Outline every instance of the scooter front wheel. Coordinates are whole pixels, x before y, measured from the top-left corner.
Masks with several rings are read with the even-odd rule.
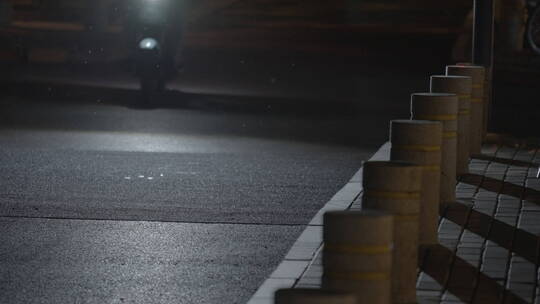
[[[540,55],[540,6],[537,6],[531,14],[530,14],[527,26],[527,39],[532,50],[536,53]]]

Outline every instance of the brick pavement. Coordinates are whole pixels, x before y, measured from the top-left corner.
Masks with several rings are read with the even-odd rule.
[[[482,155],[475,156],[470,162],[470,173],[461,177],[456,189],[457,201],[441,207],[439,225],[439,245],[420,248],[417,288],[418,303],[540,303],[539,269],[540,233],[540,147],[521,144],[509,145],[500,143],[483,145]],[[361,209],[362,188],[361,183],[362,168],[346,186],[316,215],[285,258],[283,262],[252,298],[249,304],[273,304],[272,296],[275,289],[283,287],[297,287],[320,288],[322,269],[321,249],[322,245],[322,214],[328,210]],[[388,159],[390,145],[386,143],[371,160]]]

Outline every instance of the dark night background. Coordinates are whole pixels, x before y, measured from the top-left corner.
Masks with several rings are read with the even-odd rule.
[[[470,60],[471,41],[470,14],[473,1],[235,0],[184,0],[177,16],[182,27],[177,54],[184,64],[167,84],[165,93],[148,105],[140,106],[138,79],[133,69],[132,42],[125,31],[130,1],[0,0],[5,13],[0,25],[0,92],[0,303],[244,303],[279,262],[312,216],[344,185],[375,149],[388,139],[388,120],[409,117],[409,94],[428,91],[429,75],[444,74],[444,65]],[[539,112],[540,55],[534,54],[524,42],[522,51],[504,49],[506,36],[496,27],[493,97],[489,131],[526,137],[537,136],[536,120]]]

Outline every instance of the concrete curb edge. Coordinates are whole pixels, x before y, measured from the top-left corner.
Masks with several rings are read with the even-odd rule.
[[[347,183],[324,205],[312,219],[281,262],[269,277],[263,283],[254,294],[248,302],[248,304],[273,304],[273,295],[276,290],[282,288],[291,288],[297,283],[304,273],[309,267],[313,259],[322,247],[322,239],[323,217],[325,212],[333,210],[345,210],[349,208],[361,194],[363,190],[362,183],[362,178],[363,168],[361,167]],[[386,141],[369,160],[387,160],[390,148],[390,143]]]

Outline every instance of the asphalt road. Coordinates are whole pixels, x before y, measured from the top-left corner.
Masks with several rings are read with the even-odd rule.
[[[362,125],[355,117],[346,114],[298,113],[297,109],[268,112],[265,107],[247,111],[217,103],[215,97],[206,100],[191,100],[188,107],[145,109],[104,101],[56,100],[52,98],[9,97],[2,100],[0,139],[0,226],[0,303],[244,303],[278,263],[312,216],[354,173],[375,148],[376,136],[367,136],[367,143],[356,142]]]
[[[408,94],[425,88],[427,78],[421,69],[411,78],[405,67],[390,71],[381,67],[371,69],[349,66],[347,62],[310,64],[296,60],[275,59],[256,65],[256,59],[240,56],[220,61],[200,60],[199,68],[170,84],[171,92],[153,108],[142,108],[136,102],[136,94],[129,89],[137,83],[105,71],[98,77],[89,73],[82,78],[57,69],[52,82],[86,83],[95,88],[67,87],[45,84],[36,86],[25,83],[32,76],[34,81],[54,73],[40,68],[20,73],[19,84],[5,86],[3,92],[12,91],[11,95],[1,97],[0,105],[0,303],[245,303],[277,265],[314,214],[341,188],[387,137],[388,120],[408,116]],[[95,90],[105,84],[122,90]],[[327,71],[316,75],[315,70]]]

